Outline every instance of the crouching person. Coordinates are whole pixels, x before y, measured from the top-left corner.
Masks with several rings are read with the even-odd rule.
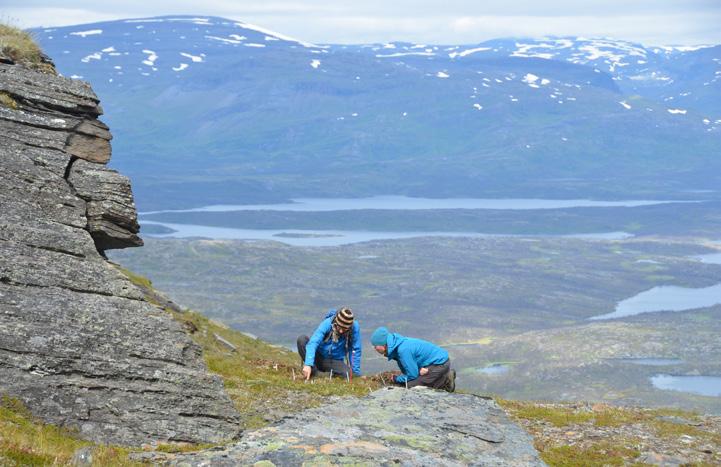
[[[343,307],[337,310],[330,310],[310,338],[305,335],[299,336],[297,342],[298,352],[303,363],[302,373],[306,381],[318,371],[328,372],[332,371],[335,376],[346,377],[353,375],[360,376],[361,346],[360,328],[350,308]]]
[[[405,386],[409,388],[421,385],[453,392],[455,391],[455,380],[456,374],[455,370],[451,369],[449,356],[447,351],[425,340],[405,337],[399,334],[389,332],[387,328],[381,327],[374,331],[371,338],[371,342],[377,352],[387,357],[396,361],[402,374],[394,376],[394,383]]]

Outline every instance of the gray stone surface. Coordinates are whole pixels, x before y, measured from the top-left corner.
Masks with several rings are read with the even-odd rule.
[[[17,102],[17,108],[0,107],[0,393],[21,399],[34,415],[50,423],[77,428],[82,436],[95,441],[130,444],[162,441],[214,442],[237,437],[239,420],[219,378],[208,373],[199,349],[171,316],[144,300],[144,294],[100,255],[104,249],[141,245],[135,208],[128,179],[101,164],[110,157],[110,132],[97,118],[102,112],[94,93],[86,83],[0,63],[0,90]]]
[[[138,222],[129,179],[110,169],[84,160],[78,160],[73,163],[69,173],[68,181],[75,188],[76,194],[87,202],[87,208],[88,230],[93,237],[98,248],[102,250],[120,248],[131,245],[138,246],[142,245],[142,240],[136,235],[139,230]]]
[[[228,446],[190,454],[185,454],[153,459],[170,465],[189,466],[211,465],[216,466],[249,465],[265,461],[265,465],[330,465],[343,464],[366,465],[456,466],[467,465],[498,466],[544,466],[533,446],[531,437],[509,419],[494,401],[471,395],[453,394],[419,387],[410,390],[398,389],[381,389],[362,399],[345,399],[327,406],[306,411],[275,426],[244,434],[240,442]]]

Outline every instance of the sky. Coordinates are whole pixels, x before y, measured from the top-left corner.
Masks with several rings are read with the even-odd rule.
[[[126,0],[122,1],[74,0],[54,1],[32,0],[0,0],[0,19],[21,27],[62,26],[117,19],[179,14],[220,16],[256,24],[299,39],[320,43],[362,43],[400,41],[420,43],[471,44],[498,37],[580,36],[589,37],[610,37],[641,42],[647,45],[685,45],[721,43],[721,0],[446,0],[442,1],[404,0],[207,0],[202,2],[182,0]]]

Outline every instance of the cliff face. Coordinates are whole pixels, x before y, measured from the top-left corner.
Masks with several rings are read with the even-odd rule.
[[[129,180],[104,165],[110,159],[110,132],[97,118],[103,112],[89,84],[0,62],[0,394],[20,398],[36,416],[51,423],[78,428],[82,436],[95,441],[135,444],[152,440],[217,441],[237,435],[237,415],[218,378],[208,373],[198,348],[170,316],[144,300],[142,292],[103,258],[103,250],[142,245]]]

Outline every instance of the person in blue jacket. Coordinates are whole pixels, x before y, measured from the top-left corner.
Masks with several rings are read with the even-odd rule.
[[[352,375],[361,376],[360,364],[361,360],[361,344],[360,327],[350,308],[344,307],[337,310],[333,309],[329,311],[325,318],[319,325],[311,337],[304,335],[298,337],[297,346],[303,365],[302,371],[303,377],[307,380],[318,371],[328,372],[332,370],[334,375],[348,378]]]
[[[390,333],[386,327],[380,327],[372,333],[371,342],[377,352],[391,359],[396,361],[402,374],[394,376],[394,383],[410,388],[421,385],[453,392],[455,391],[455,384],[456,372],[450,367],[450,359],[447,351],[425,340],[406,337],[396,333]]]

